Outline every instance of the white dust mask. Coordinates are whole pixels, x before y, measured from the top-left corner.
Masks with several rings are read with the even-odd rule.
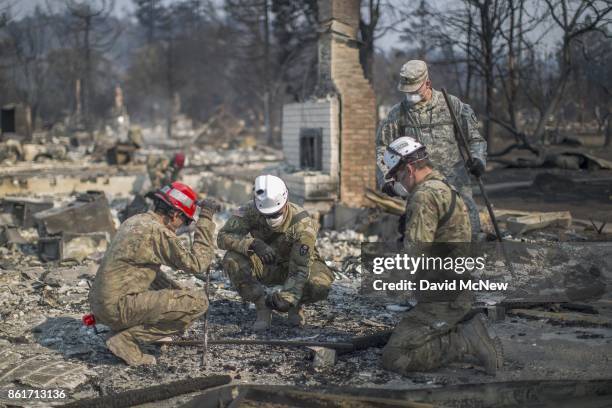
[[[419,103],[423,99],[421,95],[418,93],[406,93],[405,97],[408,104],[413,105]]]
[[[277,217],[273,218],[266,218],[266,223],[267,223],[269,227],[274,228],[272,229],[277,228],[281,226],[284,220],[284,214],[282,214]]]

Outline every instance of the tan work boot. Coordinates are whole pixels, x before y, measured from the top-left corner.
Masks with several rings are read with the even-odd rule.
[[[305,316],[303,308],[300,304],[299,306],[293,307],[289,309],[288,314],[288,321],[291,326],[304,327],[305,323]]]
[[[113,336],[106,341],[106,345],[113,354],[126,362],[129,366],[148,365],[156,364],[157,362],[155,357],[151,355],[142,353],[141,349],[131,334],[127,331],[123,331]]]
[[[269,329],[271,325],[271,321],[272,311],[265,303],[265,296],[260,298],[254,302],[256,307],[257,317],[252,327],[254,331],[263,331]]]
[[[501,369],[503,365],[503,349],[499,338],[492,339],[489,335],[487,330],[482,321],[480,316],[477,315],[469,321],[458,326],[457,334],[460,345],[465,353],[475,357],[484,368],[488,374],[495,375],[498,369]]]

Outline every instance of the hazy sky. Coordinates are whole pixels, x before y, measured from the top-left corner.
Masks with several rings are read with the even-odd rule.
[[[35,7],[37,5],[41,5],[42,7],[46,7],[47,0],[17,0],[15,3],[15,9],[19,14],[31,12]],[[134,7],[133,6],[133,0],[115,0],[115,7],[117,15],[123,15],[132,11]],[[56,0],[49,0],[49,3],[53,4],[59,2]]]
[[[37,4],[46,7],[47,0],[16,0],[15,2],[14,13],[19,16],[31,12]],[[397,41],[399,37],[398,33],[387,32],[384,37],[380,38],[377,42],[376,46],[385,50],[391,49],[395,45],[397,48]],[[134,4],[132,0],[115,0],[115,13],[119,16],[123,16],[131,14],[134,9]],[[459,0],[430,0],[430,4],[435,8],[440,9],[445,9],[458,4]],[[554,35],[548,35],[542,45],[546,48],[551,49],[560,38]],[[412,0],[388,0],[394,5],[406,4],[415,5],[416,1]],[[539,30],[535,30],[534,36],[540,36],[547,27],[543,27]],[[52,4],[56,3],[61,5],[61,0],[48,0]],[[165,0],[166,3],[170,3],[174,0]],[[215,0],[221,4],[223,0]]]

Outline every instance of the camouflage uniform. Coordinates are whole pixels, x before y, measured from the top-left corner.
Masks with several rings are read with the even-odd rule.
[[[383,366],[387,369],[403,374],[413,371],[426,371],[436,368],[456,359],[462,352],[455,328],[466,316],[471,309],[471,294],[465,291],[457,294],[454,300],[450,301],[448,292],[441,300],[428,296],[423,296],[424,292],[417,293],[418,304],[398,324],[383,351]],[[471,227],[466,205],[462,199],[445,180],[440,172],[434,170],[415,187],[408,200],[404,241],[407,247],[411,243],[436,242],[469,242],[471,238]],[[425,276],[430,281],[434,279],[444,281],[445,276]]]
[[[471,222],[476,233],[480,229],[480,225],[477,208],[472,198],[470,178],[460,154],[454,135],[454,127],[447,104],[442,93],[433,89],[430,101],[409,105],[405,100],[393,106],[387,117],[379,126],[376,139],[377,153],[377,182],[380,188],[384,182],[384,175],[386,171],[382,160],[386,147],[394,140],[403,136],[412,137],[426,146],[430,158],[435,168],[441,171],[448,181],[452,185],[460,192],[469,208]],[[460,101],[457,97],[449,95],[450,102],[457,117],[461,124],[468,139],[468,144],[473,157],[486,163],[486,156],[487,144],[479,132],[479,124],[474,112],[470,106]]]
[[[470,242],[471,236],[471,227],[466,205],[460,195],[455,195],[455,202],[453,206],[453,193],[454,187],[449,186],[441,172],[434,170],[429,174],[414,189],[407,204],[406,215],[406,223],[404,235],[405,242]]]
[[[197,223],[193,246],[189,251],[173,232],[163,225],[156,214],[150,211],[130,217],[121,226],[110,245],[98,270],[89,298],[92,310],[98,321],[125,336],[124,349],[117,353],[130,364],[138,364],[143,355],[136,342],[152,342],[166,336],[180,333],[207,310],[208,303],[203,291],[189,290],[149,290],[157,285],[160,264],[193,273],[201,273],[207,270],[214,255],[214,223],[209,219],[201,217]]]
[[[228,273],[230,279],[244,300],[254,302],[265,296],[264,285],[284,285],[281,293],[284,299],[294,306],[306,303],[313,303],[326,298],[333,280],[333,274],[320,257],[315,245],[318,227],[306,211],[293,203],[289,203],[288,214],[283,224],[277,231],[273,231],[256,209],[253,204],[249,203],[241,207],[227,222],[218,234],[218,248],[227,250],[223,263],[224,270]],[[277,261],[272,265],[264,265],[257,255],[248,250],[255,238],[261,239],[276,251]]]
[[[164,156],[154,155],[149,155],[147,158],[147,170],[151,183],[151,190],[156,190],[175,181],[180,181],[180,173],[181,169],[173,165],[172,160]]]

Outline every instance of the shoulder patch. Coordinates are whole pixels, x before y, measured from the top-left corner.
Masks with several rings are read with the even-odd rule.
[[[308,254],[309,250],[309,246],[304,244],[300,247],[300,255],[302,256],[306,256]]]

